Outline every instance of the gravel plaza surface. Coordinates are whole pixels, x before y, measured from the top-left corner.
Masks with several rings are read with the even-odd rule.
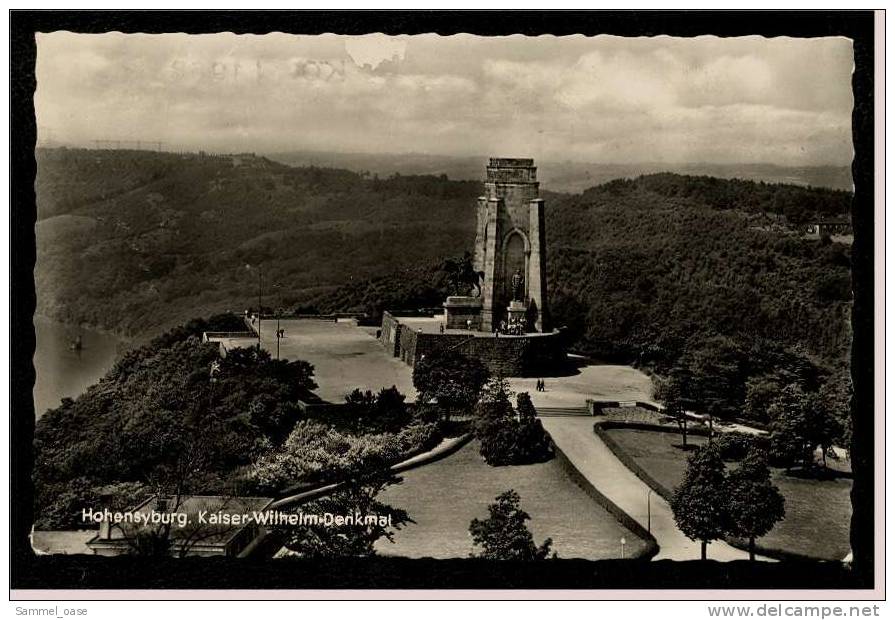
[[[334,321],[307,319],[285,319],[279,321],[279,328],[285,330],[279,344],[279,356],[284,359],[309,361],[315,368],[314,378],[318,386],[316,394],[324,400],[332,402],[343,402],[345,396],[355,388],[376,391],[384,387],[396,386],[411,401],[416,400],[416,392],[412,385],[411,369],[397,358],[389,356],[375,336],[376,329],[358,327],[355,321],[349,319]],[[265,319],[261,325],[262,347],[275,356],[277,352],[277,320]],[[234,343],[234,346],[247,346],[243,344]]]

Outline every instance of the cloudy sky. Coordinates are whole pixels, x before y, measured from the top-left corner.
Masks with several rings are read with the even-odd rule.
[[[263,152],[301,150],[478,155],[496,154],[607,163],[772,163],[784,165],[848,165],[852,159],[851,120],[852,43],[847,39],[738,38],[500,37],[452,36],[368,37],[271,35],[149,35],[52,33],[38,35],[36,110],[41,141],[89,145],[92,139],[161,140],[170,148]]]

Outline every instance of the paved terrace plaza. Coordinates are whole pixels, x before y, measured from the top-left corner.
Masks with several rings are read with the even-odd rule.
[[[510,378],[509,381],[514,392],[529,392],[535,407],[584,408],[586,399],[620,401],[645,401],[652,402],[652,386],[651,379],[640,371],[629,366],[613,364],[587,363],[580,361],[574,375],[556,377],[542,377],[545,382],[545,391],[541,392],[536,391],[536,378]]]
[[[314,365],[319,397],[330,402],[341,402],[346,394],[356,388],[375,390],[394,385],[412,401],[417,397],[411,379],[412,369],[400,360],[389,355],[377,340],[375,327],[359,327],[354,320],[344,319],[337,322],[306,319],[280,320],[280,328],[285,330],[285,337],[280,340],[280,357],[291,360],[303,359]],[[651,400],[651,382],[648,376],[628,366],[611,364],[585,364],[581,361],[575,373],[560,377],[545,377],[546,392],[535,391],[536,378],[509,378],[512,388],[515,392],[528,391],[537,407],[584,407],[586,398],[601,400]],[[438,333],[441,322],[439,317],[401,317],[402,322],[429,333]],[[265,319],[262,324],[262,347],[276,355],[276,320]],[[251,346],[253,339],[224,340],[225,347]],[[447,333],[471,333],[464,330],[446,330]],[[494,337],[484,332],[475,332],[479,337]]]
[[[344,401],[344,397],[355,388],[376,391],[383,387],[396,386],[411,402],[417,398],[412,383],[411,370],[398,359],[388,356],[376,337],[376,328],[358,327],[355,321],[348,319],[333,321],[305,319],[286,319],[279,322],[280,329],[285,330],[285,337],[279,340],[279,353],[281,358],[291,360],[306,360],[314,366],[317,395],[324,400],[336,403]],[[263,348],[275,356],[277,351],[276,320],[264,319],[261,329]],[[223,340],[225,347],[252,346],[256,340],[242,339]]]

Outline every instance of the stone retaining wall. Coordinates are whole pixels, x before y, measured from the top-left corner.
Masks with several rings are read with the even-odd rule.
[[[401,332],[404,326],[393,316],[388,312],[383,312],[380,335],[380,341],[386,348],[393,357],[399,357],[400,353],[400,342]]]
[[[600,491],[579,471],[557,445],[553,443],[555,456],[559,464],[576,485],[580,488],[593,500],[608,512],[634,535],[646,542],[646,547],[641,553],[632,557],[636,559],[649,560],[658,553],[659,547],[656,538],[632,517]]]
[[[559,332],[544,334],[537,333],[520,336],[502,335],[496,338],[493,334],[470,333],[428,333],[414,330],[411,326],[402,324],[399,319],[386,312],[383,317],[380,341],[389,353],[412,367],[424,356],[437,356],[441,351],[455,350],[465,356],[481,361],[492,373],[507,377],[546,376],[564,364],[566,359]]]

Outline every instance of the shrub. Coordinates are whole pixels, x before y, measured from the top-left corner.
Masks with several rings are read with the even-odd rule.
[[[480,442],[480,453],[486,462],[493,466],[527,464],[545,461],[552,457],[552,447],[549,438],[536,414],[528,393],[520,393],[517,398],[517,408],[515,412],[510,404],[507,384],[500,380],[494,380],[487,386],[485,395],[477,408],[476,435]]]
[[[433,447],[440,441],[441,437],[437,424],[411,424],[398,433],[355,435],[339,432],[333,428],[316,422],[302,421],[295,428],[281,448],[275,449],[262,457],[252,466],[248,478],[255,490],[261,492],[281,490],[302,482],[322,483],[340,480],[350,472],[365,468],[386,467],[398,462],[408,454]]]
[[[408,426],[400,431],[397,436],[396,440],[402,453],[406,455],[412,452],[426,451],[432,449],[441,441],[442,437],[438,424],[433,423],[423,424],[416,423]]]
[[[441,417],[441,411],[438,405],[434,404],[417,402],[411,409],[412,419],[415,423],[433,423],[438,421]]]
[[[475,557],[498,560],[522,560],[527,561],[544,559],[549,555],[552,541],[549,537],[540,546],[536,546],[532,535],[525,523],[531,517],[520,508],[520,496],[511,489],[496,497],[496,501],[488,506],[489,516],[486,520],[472,519],[469,529],[475,545],[484,548],[480,554],[471,554]]]
[[[345,397],[347,408],[347,415],[341,416],[339,421],[352,433],[373,432],[394,432],[401,428],[409,422],[411,417],[405,402],[405,396],[394,386],[389,388],[382,388],[376,395],[369,390],[363,391],[355,389]]]
[[[737,431],[737,432],[722,433],[716,440],[722,459],[726,461],[741,461],[753,446],[767,448],[767,439],[751,434]]]

